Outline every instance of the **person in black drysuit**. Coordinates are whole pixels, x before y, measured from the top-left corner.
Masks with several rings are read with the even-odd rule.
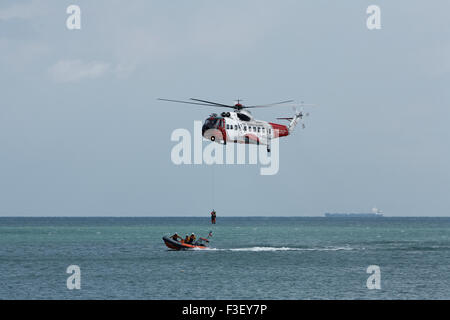
[[[211,213],[211,223],[214,224],[216,223],[216,212],[213,210]]]
[[[193,232],[189,238],[189,242],[187,243],[191,244],[195,244],[196,240],[196,236],[194,234]]]
[[[174,241],[178,241],[179,238],[181,241],[182,238],[176,233],[169,238],[173,239]]]

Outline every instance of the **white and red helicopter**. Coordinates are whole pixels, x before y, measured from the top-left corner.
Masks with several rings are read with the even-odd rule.
[[[223,112],[219,115],[213,112],[205,121],[202,128],[202,133],[203,137],[209,140],[224,144],[228,142],[263,145],[267,145],[267,151],[270,152],[270,143],[271,139],[287,136],[292,133],[297,124],[304,116],[308,116],[308,113],[304,114],[302,109],[301,111],[295,110],[295,114],[291,117],[277,118],[290,121],[288,125],[284,125],[255,119],[247,109],[252,108],[257,108],[270,107],[295,102],[292,100],[283,101],[269,104],[245,106],[241,104],[239,98],[236,104],[232,105],[228,105],[204,100],[191,98],[190,101],[185,101],[159,98],[158,100],[172,102],[223,108],[232,108],[233,112]],[[306,106],[303,103],[299,106]],[[304,124],[301,125],[304,129]]]

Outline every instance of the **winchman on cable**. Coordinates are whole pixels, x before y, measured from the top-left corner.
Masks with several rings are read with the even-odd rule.
[[[211,223],[214,224],[216,223],[216,212],[213,208],[213,211],[211,213]]]

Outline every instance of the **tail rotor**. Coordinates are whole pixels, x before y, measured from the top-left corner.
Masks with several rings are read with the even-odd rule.
[[[310,115],[310,113],[309,112],[305,112],[304,109],[305,106],[315,106],[315,104],[306,104],[302,101],[301,100],[300,107],[300,111],[297,107],[293,107],[295,113],[299,118],[302,125],[302,129],[304,129],[306,128],[305,121],[305,117],[309,117]]]

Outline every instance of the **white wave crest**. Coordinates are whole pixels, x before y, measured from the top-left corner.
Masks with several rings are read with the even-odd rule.
[[[305,248],[283,247],[262,247],[256,246],[258,247],[238,248],[232,248],[226,249],[212,248],[200,249],[202,250],[206,250],[211,251],[209,250],[218,251],[247,251],[253,252],[276,251],[327,251],[350,250],[354,250],[354,248],[348,247],[333,247],[311,248]]]

